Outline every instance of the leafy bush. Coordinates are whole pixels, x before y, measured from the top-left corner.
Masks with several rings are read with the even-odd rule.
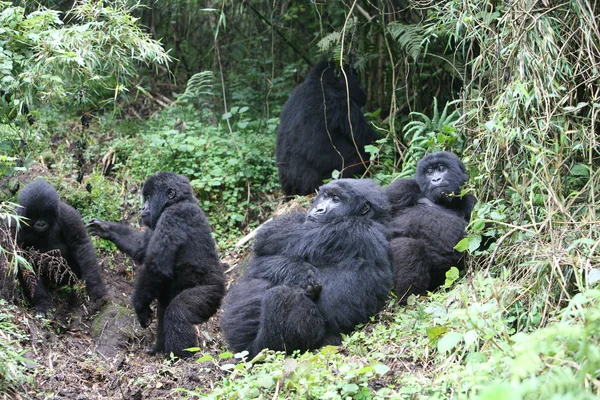
[[[206,213],[215,230],[217,240],[221,246],[230,246],[246,228],[254,226],[266,218],[274,203],[273,194],[277,189],[276,170],[273,156],[276,119],[269,120],[263,128],[260,123],[244,117],[248,107],[235,107],[223,117],[223,121],[230,119],[231,131],[223,124],[215,126],[202,122],[192,107],[175,107],[161,113],[142,127],[138,136],[118,140],[113,144],[120,163],[117,167],[131,172],[133,178],[141,181],[154,172],[167,170],[182,174],[189,178],[196,191],[201,206]]]
[[[154,64],[166,64],[171,60],[159,43],[153,40],[138,27],[136,19],[130,15],[126,2],[117,0],[112,2],[77,2],[69,14],[68,23],[64,24],[59,12],[45,9],[26,14],[24,8],[12,6],[11,2],[0,2],[0,33],[3,39],[0,43],[0,79],[2,91],[8,102],[0,101],[0,121],[5,122],[14,118],[19,114],[25,116],[36,100],[47,103],[64,101],[73,105],[98,106],[111,103],[132,86],[137,75],[136,69],[139,63]]]

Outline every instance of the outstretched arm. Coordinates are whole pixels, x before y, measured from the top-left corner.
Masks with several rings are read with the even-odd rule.
[[[152,230],[148,229],[141,231],[134,230],[126,225],[119,223],[103,221],[96,219],[91,219],[87,225],[89,233],[98,237],[109,240],[115,244],[121,251],[133,259],[138,264],[144,263],[145,252],[148,246],[149,241],[152,235]]]

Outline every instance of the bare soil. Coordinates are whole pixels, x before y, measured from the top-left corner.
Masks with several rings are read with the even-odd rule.
[[[164,355],[150,355],[145,352],[153,344],[156,326],[155,322],[147,329],[141,328],[130,305],[129,297],[133,291],[132,263],[123,255],[113,253],[99,257],[105,282],[109,288],[109,296],[93,304],[77,290],[66,296],[55,291],[55,311],[44,318],[37,316],[25,306],[20,309],[15,322],[29,333],[30,340],[22,345],[31,350],[24,355],[31,361],[29,367],[34,379],[32,383],[12,393],[0,394],[1,399],[152,399],[189,397],[188,391],[206,392],[224,377],[226,372],[220,369],[218,355],[227,350],[219,329],[220,311],[207,322],[197,327],[201,351],[196,356],[185,359],[173,359]],[[204,355],[213,355],[214,361],[200,363],[195,360]],[[228,256],[223,261],[229,264],[238,264],[236,257]],[[234,278],[238,268],[231,268],[228,273],[229,278]],[[174,388],[180,388],[185,390],[178,393]]]

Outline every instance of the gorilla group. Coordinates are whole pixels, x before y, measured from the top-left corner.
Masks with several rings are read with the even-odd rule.
[[[265,348],[291,353],[295,350],[305,351],[330,344],[341,344],[341,334],[348,333],[382,309],[389,293],[393,277],[390,248],[384,223],[389,217],[389,210],[383,190],[371,180],[340,179],[329,183],[321,187],[312,207],[308,213],[297,213],[278,218],[264,225],[257,233],[253,256],[240,280],[226,296],[221,324],[225,338],[231,349],[237,352],[247,350],[251,358]]]
[[[40,179],[27,184],[22,190],[18,199],[20,206],[17,210],[17,215],[27,218],[20,225],[17,235],[17,244],[23,248],[33,248],[42,253],[54,250],[58,250],[74,274],[85,281],[87,292],[93,300],[104,297],[107,291],[102,279],[94,248],[89,239],[79,213],[72,207],[60,201],[59,196],[54,187],[44,180]],[[55,280],[60,274],[35,265],[37,281],[31,294],[23,271],[19,270],[19,278],[25,293],[31,302],[33,309],[42,314],[46,314],[53,306],[47,287],[50,282]],[[64,273],[57,283],[61,284],[68,283]]]
[[[87,225],[90,233],[109,240],[141,266],[135,278],[132,302],[140,324],[145,328],[151,323],[151,303],[155,298],[158,302],[157,315],[157,338],[151,353],[161,352],[172,353],[180,357],[192,355],[184,349],[197,346],[196,332],[194,325],[204,322],[218,310],[225,291],[225,277],[208,221],[193,194],[193,190],[187,178],[170,172],[159,172],[149,177],[143,185],[142,193],[144,201],[140,222],[147,228],[140,232],[120,223],[106,222],[94,219]]]
[[[304,195],[313,193],[336,170],[341,171],[341,176],[346,178],[363,173],[369,160],[369,156],[364,150],[364,146],[372,143],[379,137],[362,114],[361,108],[366,104],[366,94],[361,87],[356,73],[346,66],[342,72],[334,63],[322,62],[314,67],[304,82],[294,89],[282,110],[276,140],[276,159],[280,184],[284,195]]]
[[[409,294],[423,295],[443,284],[445,280],[445,273],[453,266],[462,267],[462,255],[454,250],[455,245],[465,236],[465,229],[470,219],[471,212],[477,200],[471,195],[460,196],[461,187],[469,178],[464,165],[455,154],[443,151],[426,155],[417,163],[416,178],[400,179],[393,182],[385,189],[392,211],[392,218],[387,225],[391,234],[391,246],[394,257],[395,277],[394,292],[404,303]]]

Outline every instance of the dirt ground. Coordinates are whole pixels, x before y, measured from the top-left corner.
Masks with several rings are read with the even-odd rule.
[[[21,308],[14,321],[30,334],[30,341],[23,346],[32,349],[24,356],[32,361],[29,369],[34,378],[33,383],[12,393],[0,394],[2,399],[147,399],[174,398],[189,396],[184,392],[174,392],[174,388],[206,392],[224,377],[227,373],[219,368],[219,361],[201,362],[195,361],[202,355],[211,355],[217,360],[219,354],[227,350],[219,329],[220,312],[205,323],[197,327],[202,351],[195,357],[174,360],[162,355],[147,355],[146,350],[154,342],[155,322],[147,329],[141,328],[130,305],[129,298],[133,290],[132,264],[126,257],[116,253],[104,256],[99,255],[103,276],[109,289],[109,298],[94,304],[77,292],[69,296],[57,294],[54,299],[56,308],[52,315],[42,318],[35,315],[26,307]],[[231,266],[239,264],[240,256],[227,256],[222,260]],[[237,274],[237,268],[228,268],[228,278],[234,279]]]

